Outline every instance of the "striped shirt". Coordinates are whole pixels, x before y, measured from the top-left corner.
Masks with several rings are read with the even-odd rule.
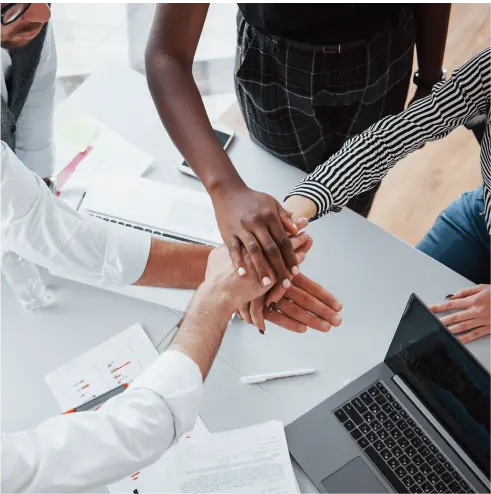
[[[438,140],[444,137],[457,127],[466,123],[472,118],[479,115],[487,115],[486,130],[482,141],[480,158],[484,189],[485,216],[488,230],[491,234],[491,115],[490,108],[491,92],[490,47],[457,69],[450,78],[435,85],[431,95],[414,103],[405,111],[397,115],[384,118],[344,144],[343,148],[323,164],[319,166],[287,195],[301,195],[310,199],[317,205],[317,213],[312,219],[316,219],[329,212],[338,212],[353,197],[368,190],[381,180],[396,163],[426,142]]]

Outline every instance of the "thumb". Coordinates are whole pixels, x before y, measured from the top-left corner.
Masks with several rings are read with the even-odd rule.
[[[292,217],[293,213],[286,211],[279,203],[278,206],[278,210],[283,226],[289,235],[294,235],[298,233],[298,228],[294,222],[293,223]]]

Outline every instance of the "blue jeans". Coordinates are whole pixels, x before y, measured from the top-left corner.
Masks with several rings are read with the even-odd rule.
[[[483,187],[479,186],[472,191],[465,193],[442,212],[431,229],[417,246],[418,249],[475,283],[490,284],[490,238],[486,225],[484,213]]]

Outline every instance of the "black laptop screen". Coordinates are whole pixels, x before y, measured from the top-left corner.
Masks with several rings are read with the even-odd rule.
[[[429,409],[439,418],[441,423],[489,478],[490,470],[490,375],[425,306],[414,294],[407,306],[386,357],[385,362],[393,372],[403,377]]]

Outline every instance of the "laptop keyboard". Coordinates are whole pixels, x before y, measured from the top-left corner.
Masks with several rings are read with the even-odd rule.
[[[424,433],[403,407],[392,395],[380,381],[359,394],[333,413],[353,439],[392,486],[397,493],[458,493],[475,492],[449,460]]]

